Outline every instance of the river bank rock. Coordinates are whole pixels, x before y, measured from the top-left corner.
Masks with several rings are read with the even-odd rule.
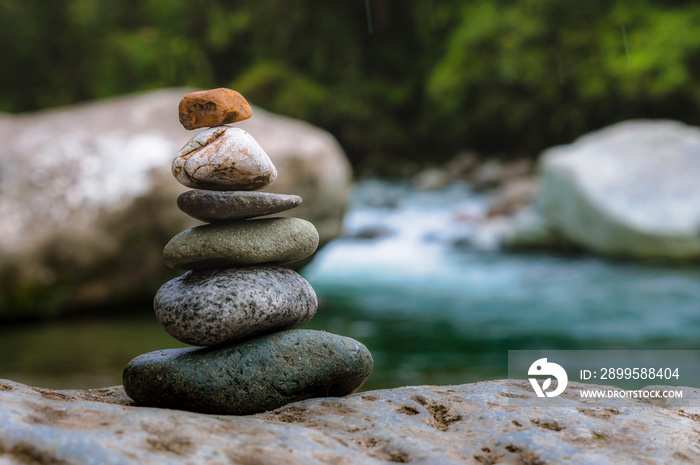
[[[160,283],[173,276],[162,263],[161,252],[164,245],[174,234],[200,223],[178,212],[174,199],[187,189],[169,175],[172,157],[191,137],[180,125],[173,109],[188,90],[175,88],[77,105],[68,108],[16,115],[3,115],[0,119],[0,135],[5,146],[0,153],[0,283],[0,318],[23,318],[109,305],[114,307],[126,299],[137,298],[150,299]],[[331,135],[306,123],[279,116],[254,108],[257,117],[235,124],[255,137],[281,174],[269,191],[302,195],[305,201],[291,215],[310,220],[316,225],[323,244],[338,235],[349,194],[351,171],[344,153]]]
[[[568,253],[581,252],[580,248],[575,245],[555,232],[547,221],[534,205],[529,205],[515,213],[508,218],[508,226],[505,230],[502,239],[502,246],[513,251],[536,252],[553,252]]]
[[[120,387],[81,391],[53,391],[0,380],[0,462],[30,463],[111,464],[184,464],[188,463],[227,464],[345,464],[426,463],[435,464],[523,463],[540,464],[683,464],[697,463],[700,459],[697,443],[700,409],[687,406],[691,399],[665,405],[625,399],[622,407],[615,409],[597,408],[592,400],[567,408],[508,407],[507,398],[520,393],[532,395],[528,381],[493,381],[454,386],[419,386],[357,393],[344,398],[309,399],[265,413],[242,417],[202,414],[173,410],[136,407]]]
[[[622,122],[581,137],[571,144],[552,148],[543,153],[539,166],[541,186],[536,198],[537,207],[553,230],[575,244],[599,254],[642,259],[653,258],[677,260],[691,260],[700,258],[700,144],[700,129],[679,122],[660,120],[639,120]]]

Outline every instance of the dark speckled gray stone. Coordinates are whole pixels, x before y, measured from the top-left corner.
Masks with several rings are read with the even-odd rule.
[[[302,198],[296,195],[289,195],[259,192],[237,191],[191,190],[180,195],[177,200],[178,208],[194,218],[206,222],[213,222],[245,219],[282,212],[294,208],[302,203]]]
[[[282,330],[301,327],[314,317],[317,306],[317,299],[314,291],[308,282],[297,273],[289,269],[275,266],[261,266],[254,268],[234,268],[219,270],[201,270],[191,271],[164,284],[155,296],[154,308],[157,319],[170,335],[183,342],[193,345],[212,345],[235,342],[242,339]]]
[[[186,230],[173,237],[165,247],[164,254],[166,264],[173,269],[195,269],[218,268],[237,266],[246,266],[267,263],[285,264],[301,260],[311,255],[317,249],[319,237],[315,227],[310,222],[297,218],[266,218],[235,222],[204,225]]]
[[[271,410],[292,402],[315,397],[343,396],[354,392],[371,373],[373,362],[371,355],[365,346],[353,339],[324,332],[308,330],[288,330],[223,348],[191,348],[161,350],[142,355],[129,362],[123,374],[124,389],[129,396],[141,405],[189,410],[207,413],[244,415]]]

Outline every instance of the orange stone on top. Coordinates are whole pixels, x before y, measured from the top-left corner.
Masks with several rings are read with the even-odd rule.
[[[206,127],[213,127],[245,120],[252,116],[252,110],[245,98],[238,92],[225,88],[193,92],[184,96],[179,105],[179,121],[187,130]]]

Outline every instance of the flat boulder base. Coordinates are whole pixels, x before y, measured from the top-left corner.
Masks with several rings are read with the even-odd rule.
[[[198,220],[210,223],[224,221],[239,220],[278,213],[294,208],[302,203],[302,197],[295,195],[290,195],[258,192],[232,191],[192,190],[180,195],[177,199],[177,205],[183,212]]]
[[[684,389],[684,399],[624,399],[618,409],[602,408],[596,400],[578,401],[566,408],[512,407],[509,402],[515,396],[533,396],[528,380],[491,381],[454,386],[416,386],[357,393],[341,398],[316,398],[295,403],[270,412],[243,417],[200,414],[177,410],[135,407],[121,386],[83,391],[56,391],[0,380],[0,463],[87,464],[252,464],[299,465],[416,463],[425,464],[691,464],[700,462],[700,452],[697,447],[699,410],[697,389]],[[571,389],[592,387],[573,382]]]
[[[372,357],[366,347],[353,339],[324,332],[308,330],[289,330],[251,340],[237,345],[221,348],[189,348],[161,350],[142,355],[129,362],[123,374],[124,387],[128,395],[141,405],[170,408],[217,414],[247,415],[274,409],[292,402],[315,397],[344,396],[356,391],[371,373],[373,365]]]
[[[222,127],[214,127],[201,132],[191,139],[180,151],[172,162],[171,171],[177,181],[188,187],[198,189],[244,191],[261,189],[274,182],[277,176],[277,171],[270,158],[250,134],[240,128]]]
[[[296,218],[266,218],[236,222],[205,225],[186,230],[173,237],[166,245],[163,253],[167,266],[174,269],[201,269],[256,265],[261,264],[278,264],[293,263],[309,256],[317,249],[319,237],[315,227],[307,221]]]
[[[164,284],[155,296],[154,308],[157,319],[170,335],[187,344],[205,346],[236,342],[243,339],[282,330],[301,327],[313,318],[318,305],[316,295],[310,284],[296,272],[287,268],[262,266],[253,268],[234,268],[219,270],[208,270],[190,271]]]
[[[216,89],[193,92],[185,95],[179,104],[179,120],[185,129],[191,130],[198,128],[218,126],[246,120],[252,116],[252,109],[244,97],[239,93],[233,90],[225,88]]]

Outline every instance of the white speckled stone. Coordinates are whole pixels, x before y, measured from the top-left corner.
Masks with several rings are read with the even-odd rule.
[[[242,190],[246,191],[260,189],[272,183],[277,178],[277,172],[269,157],[249,133],[239,128],[220,126],[202,131],[189,141],[180,151],[172,164],[172,173],[179,182],[188,187],[199,189],[222,190]]]
[[[317,307],[317,298],[310,284],[297,273],[290,269],[274,266],[235,268],[219,270],[191,271],[164,284],[155,296],[154,309],[157,318],[165,330],[173,337],[187,344],[206,346],[234,342],[246,338],[283,330],[301,327],[313,318]]]

